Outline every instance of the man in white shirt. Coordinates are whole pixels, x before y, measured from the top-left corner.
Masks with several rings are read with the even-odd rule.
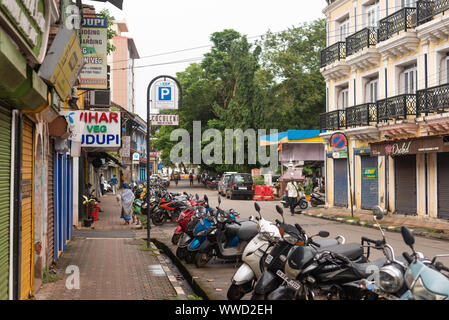
[[[287,185],[288,200],[289,200],[291,214],[294,215],[296,204],[297,204],[298,190],[296,182],[289,181]]]

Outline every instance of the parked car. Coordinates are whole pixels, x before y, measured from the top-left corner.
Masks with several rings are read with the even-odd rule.
[[[237,174],[237,172],[225,172],[223,175],[223,176],[218,183],[218,194],[224,196],[226,195],[226,186],[232,174]]]
[[[226,197],[232,200],[237,196],[240,196],[249,200],[253,199],[254,195],[254,191],[253,180],[251,174],[243,173],[238,173],[236,174],[232,174],[229,179],[226,186]]]

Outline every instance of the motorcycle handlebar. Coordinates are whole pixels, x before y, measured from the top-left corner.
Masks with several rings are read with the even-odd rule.
[[[373,244],[377,247],[380,247],[384,245],[384,241],[382,240],[375,240],[364,237],[362,237],[362,242],[365,242]]]
[[[276,218],[275,222],[280,225],[283,223],[277,219]]]
[[[311,244],[319,248],[322,246],[311,239],[310,240],[310,244]]]
[[[404,251],[403,256],[410,265],[413,261],[413,259],[406,251],[405,253]]]
[[[295,226],[299,232],[304,233],[304,231],[300,225],[296,223]]]

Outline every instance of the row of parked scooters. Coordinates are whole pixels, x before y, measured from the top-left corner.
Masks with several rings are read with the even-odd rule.
[[[187,196],[191,204],[179,215],[178,224],[172,238],[173,244],[177,245],[176,256],[188,263],[193,263],[199,268],[204,267],[213,257],[222,260],[243,262],[232,278],[232,284],[227,293],[228,300],[239,300],[249,293],[253,300],[308,300],[323,299],[366,300],[370,299],[405,300],[449,300],[449,269],[438,259],[449,255],[440,255],[430,259],[414,249],[415,238],[408,228],[402,227],[403,240],[412,250],[396,257],[393,247],[387,243],[384,232],[378,222],[383,218],[383,210],[378,206],[374,211],[374,218],[382,237],[379,241],[362,237],[361,243],[347,243],[342,235],[329,239],[329,232],[323,231],[311,236],[298,224],[293,225],[285,222],[283,210],[279,205],[275,207],[282,219],[271,222],[263,219],[259,204],[255,203],[256,216],[245,219],[239,219],[239,213],[232,209],[227,210],[220,208],[221,198],[217,199],[219,204],[216,208],[209,207],[209,200],[206,195],[201,201],[197,194],[195,200],[191,196]],[[383,253],[383,257],[374,261],[369,260],[373,249]]]

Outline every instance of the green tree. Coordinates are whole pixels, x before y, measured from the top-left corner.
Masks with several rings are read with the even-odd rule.
[[[108,19],[107,42],[107,55],[109,55],[116,50],[116,48],[112,43],[111,41],[113,37],[118,35],[117,33],[112,27],[114,24],[114,18],[110,15],[110,11],[108,9],[104,9],[100,11],[99,15],[102,16],[106,17]]]

